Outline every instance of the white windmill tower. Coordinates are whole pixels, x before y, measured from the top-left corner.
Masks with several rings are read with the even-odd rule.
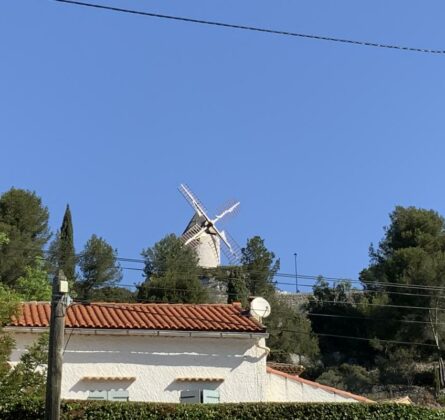
[[[240,204],[240,201],[233,204],[212,219],[208,216],[208,212],[203,205],[193,193],[187,185],[181,183],[179,190],[194,209],[195,213],[185,230],[182,236],[184,243],[192,247],[196,250],[199,260],[199,266],[207,268],[218,267],[221,263],[221,248],[226,256],[230,264],[237,264],[240,259],[240,248],[227,232],[216,227],[216,223],[229,214],[234,212]]]

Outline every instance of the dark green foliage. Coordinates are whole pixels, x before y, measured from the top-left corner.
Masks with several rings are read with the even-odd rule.
[[[246,284],[245,275],[243,269],[240,267],[233,267],[227,271],[227,301],[229,304],[235,302],[240,302],[243,308],[247,308],[248,304],[248,297],[249,293]]]
[[[112,248],[104,239],[93,234],[87,242],[83,251],[79,259],[79,266],[82,275],[80,280],[76,284],[76,288],[80,298],[88,300],[92,298],[92,290],[112,286],[119,282],[122,277],[122,271],[116,260],[117,256],[117,251]]]
[[[379,369],[380,373],[380,383],[385,384],[396,384],[413,385],[416,377],[415,366],[416,350],[411,347],[403,346],[405,347],[397,347],[391,348],[386,354],[377,356],[376,359],[376,365]]]
[[[33,267],[37,257],[43,257],[43,248],[51,236],[48,227],[48,209],[42,205],[41,199],[33,192],[13,188],[0,197],[0,230],[9,240],[0,247],[0,281],[8,285],[13,285],[20,276],[24,275],[25,268],[29,266]]]
[[[242,254],[241,263],[246,276],[246,286],[252,296],[260,296],[267,299],[275,294],[275,288],[273,282],[274,275],[279,270],[280,264],[279,260],[275,260],[275,254],[267,249],[262,238],[255,236],[247,241],[246,247],[242,249]]]
[[[90,297],[91,300],[97,302],[117,302],[130,303],[136,301],[136,293],[128,289],[123,287],[113,286],[109,286],[91,290]]]
[[[445,419],[445,411],[415,406],[389,404],[299,403],[301,404],[261,403],[197,405],[138,403],[102,402],[96,401],[64,401],[62,405],[62,420],[95,420],[99,419],[116,420],[126,419],[137,420],[205,420],[209,419],[216,420],[253,420],[257,419],[272,420],[292,419],[297,420],[430,420]],[[31,420],[43,418],[44,408],[44,402],[36,399],[20,400],[14,403],[0,404],[0,417],[4,420],[15,420],[19,418]]]
[[[144,301],[179,303],[203,303],[208,301],[207,291],[203,287],[199,279],[200,271],[198,264],[198,257],[193,249],[184,245],[181,239],[172,234],[162,239],[153,246],[142,251],[142,255],[145,260],[145,268],[146,280],[138,286],[137,299]]]
[[[269,333],[267,344],[271,349],[270,360],[288,363],[292,362],[291,355],[296,355],[300,357],[299,363],[303,363],[301,357],[303,356],[306,364],[315,359],[319,352],[318,341],[317,337],[312,334],[311,323],[306,316],[287,304],[277,296],[273,296],[268,299],[271,306],[271,313],[269,317],[263,320]]]
[[[372,388],[378,381],[378,370],[368,371],[362,366],[346,364],[343,364],[338,367],[331,368],[322,373],[316,380],[317,382],[334,387],[358,394],[362,394],[371,392]]]
[[[267,327],[270,335],[267,344],[271,349],[270,360],[285,362],[291,362],[291,355],[305,356],[306,361],[312,360],[318,353],[317,339],[311,333],[311,325],[309,320],[302,314],[281,300],[276,293],[273,281],[280,265],[280,261],[275,259],[275,254],[267,249],[262,238],[255,236],[247,241],[246,247],[242,249],[242,268],[238,269],[235,276],[229,276],[228,292],[235,292],[237,296],[242,296],[245,288],[253,296],[261,296],[268,300],[271,306],[271,315],[263,321]]]
[[[311,324],[306,316],[280,299],[275,290],[274,277],[280,266],[280,261],[275,259],[275,254],[267,249],[262,238],[255,236],[247,241],[246,247],[242,249],[242,273],[248,290],[252,296],[261,296],[268,300],[271,306],[271,315],[263,321],[267,327],[270,335],[267,344],[271,349],[270,360],[282,362],[291,362],[292,355],[304,356],[306,361],[312,360],[318,353],[318,346],[317,339],[311,333]]]
[[[0,248],[4,245],[8,243],[9,241],[8,237],[5,232],[0,232]]]
[[[19,299],[21,297],[0,283],[0,392],[0,402],[14,399],[20,396],[31,395],[38,395],[43,396],[43,392],[45,380],[45,369],[39,371],[37,367],[42,367],[46,363],[47,353],[47,338],[45,335],[41,336],[38,341],[29,347],[27,352],[22,355],[20,362],[12,368],[8,362],[11,352],[15,344],[13,337],[9,334],[3,331],[2,327],[9,323],[12,315],[18,315],[19,307]]]
[[[67,205],[62,224],[60,232],[60,244],[59,251],[60,253],[59,268],[62,269],[65,275],[70,281],[74,281],[75,277],[75,266],[76,264],[75,253],[73,231],[72,219],[70,210],[69,205]]]
[[[62,269],[70,284],[73,285],[76,278],[76,274],[75,270],[76,266],[76,258],[74,245],[74,241],[72,219],[71,213],[69,205],[67,205],[63,219],[61,228],[56,237],[50,246],[49,255],[52,267],[53,274],[57,273],[59,269]]]
[[[6,376],[10,370],[10,366],[8,362],[9,361],[9,357],[15,345],[15,341],[9,333],[0,332],[0,383],[1,383],[2,378]]]
[[[337,365],[341,363],[359,363],[365,365],[372,365],[375,351],[368,341],[332,337],[322,335],[327,334],[357,337],[372,337],[372,321],[367,319],[366,306],[368,299],[363,292],[352,288],[349,281],[340,281],[332,288],[324,278],[319,277],[313,289],[313,296],[310,297],[307,308],[314,332],[320,334],[319,343],[323,363],[328,366]]]
[[[411,207],[397,207],[390,216],[391,223],[377,249],[371,247],[370,254],[371,259],[370,266],[361,272],[360,276],[368,295],[373,297],[384,296],[389,305],[425,307],[431,310],[410,310],[394,307],[381,308],[378,312],[378,317],[387,321],[374,324],[374,336],[383,339],[418,342],[428,344],[434,344],[434,333],[438,334],[440,345],[445,345],[445,331],[444,327],[445,313],[435,309],[443,306],[445,279],[445,221],[437,212]],[[374,346],[380,353],[378,362],[382,365],[382,357],[388,361],[389,374],[385,380],[397,380],[401,383],[409,383],[411,379],[402,375],[406,368],[399,371],[400,375],[390,372],[395,363],[402,362],[404,358],[391,353],[402,351],[395,346],[376,342]],[[410,355],[411,366],[417,361],[437,360],[437,350],[433,347],[412,346],[414,347],[405,349]],[[417,285],[438,288],[432,292],[402,287],[406,285]],[[411,322],[407,323],[399,323],[399,319]],[[393,283],[400,287],[395,287],[388,283]],[[395,358],[392,364],[390,360]],[[421,321],[417,323],[411,321]]]
[[[421,209],[413,207],[407,207],[397,206],[394,211],[390,214],[390,226],[385,229],[385,236],[379,245],[379,249],[371,254],[376,258],[376,262],[384,261],[394,255],[397,250],[408,248],[421,248],[428,252],[435,252],[439,250],[445,250],[444,223],[444,219],[436,211]]]
[[[18,314],[19,306],[19,296],[7,287],[0,283],[0,383],[10,370],[9,359],[10,354],[15,345],[15,341],[10,334],[3,331],[3,327],[8,324],[12,316]]]

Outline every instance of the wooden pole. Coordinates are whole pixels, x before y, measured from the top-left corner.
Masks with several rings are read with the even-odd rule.
[[[58,275],[54,277],[52,291],[50,329],[48,361],[47,383],[46,388],[45,420],[60,420],[60,415],[61,387],[63,356],[64,334],[64,329],[66,306],[67,281],[62,270],[59,270]]]

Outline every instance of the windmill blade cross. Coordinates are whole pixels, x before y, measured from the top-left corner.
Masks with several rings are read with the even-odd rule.
[[[179,188],[179,190],[199,216],[203,216],[209,221],[211,221],[207,214],[207,211],[204,206],[201,202],[193,193],[187,185],[183,184],[181,184]]]
[[[228,259],[230,263],[234,264],[238,264],[241,259],[241,249],[240,247],[227,231],[217,231],[218,235],[222,240],[222,245],[223,245],[222,249],[224,253]]]
[[[238,207],[240,204],[240,202],[236,202],[236,203],[227,209],[225,210],[220,214],[215,217],[216,218],[212,220],[212,223],[215,223],[220,220],[225,216],[230,213],[234,212]]]
[[[216,223],[226,216],[235,212],[239,206],[241,202],[236,202],[230,205],[213,219],[209,218],[206,208],[186,184],[180,184],[179,190],[195,211],[195,214],[182,236],[183,243],[196,249],[198,254],[200,263],[208,267],[216,267],[221,264],[220,255],[221,249],[231,264],[238,264],[241,259],[241,250],[239,246],[226,231],[220,230],[216,227]],[[210,247],[211,257],[204,249],[205,246]]]

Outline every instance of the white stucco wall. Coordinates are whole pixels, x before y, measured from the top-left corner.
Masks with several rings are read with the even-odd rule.
[[[266,355],[264,349],[258,348],[255,344],[264,345],[264,338],[219,338],[95,335],[81,335],[74,333],[70,338],[64,356],[62,387],[62,399],[86,399],[90,390],[125,389],[129,391],[129,399],[135,401],[179,402],[181,390],[202,388],[219,390],[221,402],[249,402],[264,401],[266,397]],[[16,341],[16,348],[12,355],[11,362],[17,362],[23,352],[38,336],[34,333],[14,333]],[[208,382],[204,383],[182,382],[175,380],[184,377],[224,378],[223,382]],[[85,377],[134,377],[134,380],[116,381],[94,381],[81,379]],[[66,341],[71,333],[68,329],[65,337]]]
[[[303,383],[275,374],[268,372],[266,382],[266,400],[270,402],[356,402],[358,401],[352,398],[347,398],[320,388]]]

